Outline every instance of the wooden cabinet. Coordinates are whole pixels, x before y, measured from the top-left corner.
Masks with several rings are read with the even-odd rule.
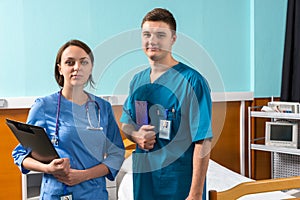
[[[0,109],[0,138],[1,136],[0,143],[0,169],[1,173],[0,180],[0,199],[21,199],[22,194],[21,185],[22,187],[21,178],[21,173],[17,166],[14,163],[12,156],[12,151],[18,143],[18,142],[6,124],[5,119],[10,118],[25,122],[26,120],[29,109]]]

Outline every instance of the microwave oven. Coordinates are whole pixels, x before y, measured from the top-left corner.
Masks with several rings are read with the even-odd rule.
[[[298,123],[296,122],[285,122],[279,121],[281,122],[276,121],[278,122],[266,122],[265,127],[265,145],[276,146],[292,148],[299,148],[299,138]]]

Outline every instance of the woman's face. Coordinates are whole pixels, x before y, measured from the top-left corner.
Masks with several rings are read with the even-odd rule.
[[[92,69],[93,65],[89,55],[81,48],[77,46],[68,46],[63,52],[61,57],[61,61],[59,65],[59,71],[62,76],[63,74],[64,80],[64,87],[68,86],[69,87],[82,87],[85,85],[89,78],[92,72]]]

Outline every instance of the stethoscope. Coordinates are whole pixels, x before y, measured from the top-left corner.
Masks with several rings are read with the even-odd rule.
[[[89,125],[89,126],[86,127],[86,129],[91,130],[98,131],[96,130],[103,131],[103,127],[101,127],[100,116],[101,116],[100,112],[100,108],[99,104],[95,101],[91,99],[91,98],[87,93],[88,97],[88,101],[85,104],[85,108]],[[59,127],[59,117],[60,113],[61,101],[62,91],[60,90],[58,97],[58,101],[56,117],[56,123],[55,134],[53,137],[52,135],[51,142],[54,143],[52,144],[57,146],[59,141],[58,133]],[[97,127],[94,127],[92,124],[90,116],[89,108],[89,104],[95,104],[95,106],[98,112],[98,120]]]

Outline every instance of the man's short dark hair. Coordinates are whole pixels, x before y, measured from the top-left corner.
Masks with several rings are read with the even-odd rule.
[[[172,31],[176,32],[176,21],[172,13],[166,9],[160,8],[155,8],[146,14],[142,21],[141,26],[142,27],[145,22],[148,21],[162,21],[169,25],[171,30],[174,30]]]

